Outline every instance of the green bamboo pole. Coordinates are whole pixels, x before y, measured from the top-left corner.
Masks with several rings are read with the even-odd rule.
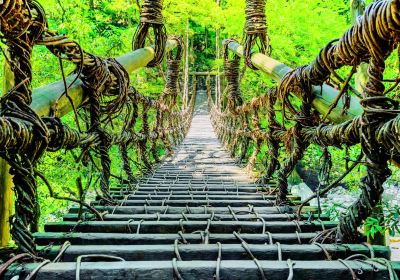
[[[12,177],[9,172],[10,168],[6,161],[0,158],[0,247],[8,247],[10,240],[10,218],[13,213],[14,206],[13,201],[13,186]],[[8,64],[4,62],[4,73],[3,94],[13,87],[14,76]]]
[[[254,65],[260,70],[279,83],[286,74],[293,70],[286,65],[272,58],[260,53],[254,53],[251,59]],[[314,85],[313,90],[315,94],[315,98],[313,101],[313,106],[324,116],[328,111],[330,106],[336,98],[339,93],[337,90],[328,85],[324,84],[322,88]],[[338,106],[334,109],[332,111],[328,117],[328,119],[335,123],[340,123],[351,119],[362,114],[363,110],[357,97],[351,97],[350,108],[346,114],[342,114],[343,104],[341,100],[339,101]],[[228,48],[243,58],[243,46],[242,46],[236,42],[230,42]],[[301,95],[296,97],[301,99]]]
[[[48,116],[53,108],[57,108],[57,116],[61,117],[72,111],[72,106],[66,95],[64,94],[65,90],[63,81],[62,80],[33,90],[33,98],[31,108],[40,116]],[[146,47],[141,49],[136,50],[115,59],[126,69],[129,74],[136,70],[147,65],[154,57],[154,48],[150,47]],[[82,81],[78,79],[68,91],[69,96],[73,102],[75,108],[79,107],[86,98],[84,94]],[[166,45],[167,51],[171,50],[177,46],[176,40],[169,40]],[[74,80],[75,76],[71,76],[67,77],[67,83],[69,84]]]

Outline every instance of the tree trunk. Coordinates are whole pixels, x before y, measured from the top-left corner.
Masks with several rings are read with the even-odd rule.
[[[317,190],[319,184],[318,175],[318,171],[313,168],[306,169],[301,160],[296,166],[295,169],[296,172],[305,184],[314,192]]]

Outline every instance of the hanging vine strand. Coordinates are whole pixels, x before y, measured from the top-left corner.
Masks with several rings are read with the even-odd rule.
[[[154,35],[155,47],[154,45],[155,54],[154,59],[148,63],[148,67],[153,67],[159,65],[164,57],[167,38],[166,30],[164,24],[164,19],[162,14],[163,4],[163,0],[144,0],[144,2],[140,9],[140,24],[137,29],[134,37],[133,46],[134,50],[145,47],[146,39],[150,34],[149,34],[152,29]]]
[[[245,32],[244,45],[244,52],[245,62],[248,67],[254,70],[258,70],[251,61],[252,49],[257,44],[260,53],[266,54],[270,54],[270,47],[269,38],[267,32],[266,14],[265,13],[266,0],[246,0],[246,7],[245,11],[246,15],[246,19],[244,31]]]

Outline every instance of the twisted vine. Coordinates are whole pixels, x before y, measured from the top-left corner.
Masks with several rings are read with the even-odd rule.
[[[270,54],[270,49],[269,38],[267,32],[267,27],[265,11],[266,0],[246,0],[246,10],[245,8],[246,19],[244,31],[245,32],[244,43],[244,52],[245,62],[248,67],[254,70],[258,70],[251,61],[252,49],[257,43],[259,48],[259,52],[266,54]]]
[[[160,64],[165,54],[165,49],[167,37],[166,30],[164,24],[164,19],[162,14],[163,4],[163,0],[144,0],[144,2],[140,9],[140,23],[137,29],[134,37],[133,46],[134,50],[145,47],[146,38],[149,36],[149,31],[152,30],[154,34],[155,46],[155,55],[152,61],[148,62],[148,67],[152,67],[156,66]]]

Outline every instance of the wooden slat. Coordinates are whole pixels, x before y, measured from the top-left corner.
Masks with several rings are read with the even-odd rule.
[[[234,207],[244,207],[248,205],[252,205],[256,207],[267,206],[272,206],[276,203],[272,200],[212,200],[165,200],[151,200],[129,200],[128,201],[122,200],[116,200],[115,203],[119,205],[132,206],[139,206],[143,205],[154,206],[161,206],[165,205],[182,207],[189,206],[187,207],[197,206],[201,206],[205,205],[217,207],[229,206]],[[95,205],[99,205],[99,201],[95,201],[91,204]]]
[[[121,233],[137,233],[139,227],[139,233],[175,233],[181,231],[191,233],[189,232],[204,231],[208,226],[208,222],[204,221],[185,221],[131,221],[127,222],[115,221],[92,221],[76,223],[74,222],[69,222],[47,223],[45,226],[45,231],[50,232],[67,232],[73,230],[77,232],[98,232]],[[210,221],[209,232],[218,233],[231,233],[235,231],[243,233],[263,233],[264,225],[267,232],[278,233],[313,232],[320,231],[324,228],[328,229],[336,226],[336,223],[328,222],[303,222],[301,221],[297,223],[293,222],[264,222],[256,221],[252,222],[244,221]]]
[[[142,183],[138,188],[138,190],[168,190],[166,191],[175,190],[193,190],[204,191],[208,190],[221,191],[228,190],[232,191],[255,192],[259,189],[257,186],[241,185],[225,185],[221,184],[215,185],[195,184],[193,185],[177,183],[169,183],[165,182],[167,183],[154,184]],[[119,187],[111,187],[110,190],[113,191],[117,191],[126,190],[126,189]]]
[[[184,242],[186,241],[191,244],[200,244],[204,242],[200,233],[184,233],[181,235],[177,233],[165,234],[144,234],[108,233],[90,233],[70,232],[66,233],[58,232],[43,232],[34,234],[37,245],[59,244],[58,245],[62,244],[66,241],[70,241],[73,245],[113,245],[117,244],[122,245],[166,244],[173,244],[177,240]],[[269,244],[271,236],[273,245],[277,242],[284,244],[300,244],[299,240],[300,238],[301,244],[305,244],[309,243],[311,239],[315,237],[316,233],[313,232],[309,233],[301,233],[297,234],[293,233],[271,233],[271,235],[267,234],[254,234],[242,233],[240,236],[247,242],[253,244]],[[209,238],[209,243],[212,244],[219,242],[223,244],[238,244],[240,243],[233,233],[222,234],[210,233]]]
[[[247,221],[254,220],[258,220],[261,218],[267,221],[285,221],[298,219],[295,214],[248,214],[235,214],[234,216],[231,214],[166,214],[155,213],[157,214],[105,214],[102,218],[106,221],[115,221],[142,220],[160,220],[164,221],[169,220],[176,220],[185,219],[197,221],[206,221],[213,218],[213,219],[221,221],[234,221],[235,219]],[[63,217],[64,221],[78,221],[78,214],[68,214]],[[328,215],[321,215],[320,219],[324,221],[330,220]],[[95,218],[93,214],[88,213],[84,216],[86,219]],[[312,215],[310,220],[314,220],[318,219],[318,215]],[[308,215],[302,215],[301,218],[306,221],[309,217]]]
[[[81,279],[135,279],[158,280],[170,280],[174,279],[173,267],[173,262],[171,260],[154,262],[150,261],[138,262],[122,261],[106,262],[83,262],[79,274]],[[295,279],[319,280],[324,279],[335,280],[352,279],[348,266],[356,272],[363,271],[361,276],[363,280],[389,280],[388,272],[386,267],[381,265],[376,265],[377,269],[374,270],[374,266],[366,263],[354,261],[346,261],[347,266],[338,261],[296,261],[293,270]],[[221,260],[220,265],[219,274],[222,279],[239,280],[260,280],[260,273],[258,268],[254,261],[250,260],[246,261],[241,260],[237,261]],[[216,260],[212,261],[176,261],[176,267],[182,278],[188,280],[209,279],[213,279],[216,272]],[[70,262],[68,263],[54,263],[46,265],[38,272],[37,279],[43,280],[52,279],[60,279],[61,274],[63,280],[76,280],[76,262]],[[285,261],[259,261],[265,275],[268,275],[268,280],[278,280],[287,279],[289,272],[288,263]],[[20,279],[24,279],[30,271],[36,268],[37,264],[25,265],[24,268],[15,268],[17,271],[21,271]],[[400,275],[400,262],[393,262],[393,269]],[[5,279],[10,279],[11,275],[7,274]]]
[[[200,214],[204,213],[227,214],[231,214],[229,207],[212,207],[208,206],[192,207],[149,206],[146,207],[142,205],[138,206],[96,206],[96,209],[101,212],[105,212],[119,214],[128,214],[161,213],[178,214],[185,213]],[[235,213],[240,212],[244,213],[253,212],[261,214],[295,213],[298,208],[289,206],[285,207],[258,207],[250,208],[248,206],[244,207],[233,207],[231,208]],[[307,206],[302,209],[303,213],[315,212],[317,207],[307,207]],[[79,208],[77,207],[71,207],[68,213],[77,213]]]
[[[170,260],[176,257],[177,251],[183,260],[216,260],[218,256],[219,248],[218,244],[179,244],[176,246],[170,244],[168,245],[77,245],[69,247],[63,255],[62,261],[73,262],[81,255],[93,254],[112,255],[121,257],[128,261],[151,261]],[[283,260],[291,259],[294,260],[326,260],[327,254],[333,259],[345,259],[356,254],[360,254],[370,258],[371,254],[370,249],[364,245],[334,245],[330,244],[318,245],[292,245],[282,244],[279,248],[275,245],[255,244],[249,244],[248,247],[254,256],[259,260],[278,260],[278,254],[281,254]],[[245,250],[241,244],[221,244],[221,255],[223,260],[248,260],[248,256]],[[42,247],[38,248],[42,257],[54,259],[60,251],[60,246],[53,246],[50,251]],[[382,246],[373,246],[373,252],[376,258],[390,258],[390,251],[388,247]]]
[[[200,194],[187,195],[183,194],[173,194],[175,193],[165,195],[159,194],[136,194],[134,191],[132,194],[124,195],[114,195],[113,198],[117,200],[124,200],[128,201],[137,200],[162,200],[166,199],[171,200],[181,200],[185,201],[192,200],[236,200],[274,200],[276,196],[272,195],[256,194],[234,195],[228,194],[218,195],[210,194],[212,195],[204,194],[200,195]],[[293,196],[289,195],[288,198],[292,200],[297,200],[301,198],[297,196]]]

